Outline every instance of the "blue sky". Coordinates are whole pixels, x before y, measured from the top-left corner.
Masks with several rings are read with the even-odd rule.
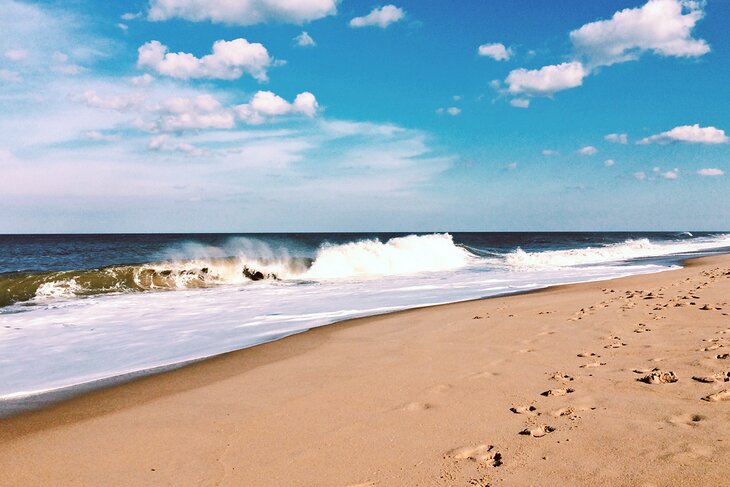
[[[0,0],[0,232],[167,232],[519,230],[724,230],[730,228],[729,168],[730,94],[730,3],[723,0],[576,1],[399,1],[380,3],[345,0],[170,0],[33,2]]]

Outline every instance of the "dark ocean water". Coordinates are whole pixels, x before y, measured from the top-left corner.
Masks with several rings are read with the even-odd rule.
[[[369,239],[384,241],[408,235],[425,235],[426,233],[404,233],[297,233],[185,234],[97,234],[51,235],[0,235],[0,273],[83,270],[117,265],[150,263],[172,258],[195,258],[200,246],[231,250],[231,256],[236,254],[235,239],[244,239],[265,243],[270,249],[287,250],[291,256],[312,257],[323,243],[340,244]],[[724,232],[451,232],[455,243],[466,246],[478,253],[506,254],[520,248],[528,252],[585,248],[620,243],[629,240],[647,239],[657,242],[691,240],[695,238],[719,235]]]

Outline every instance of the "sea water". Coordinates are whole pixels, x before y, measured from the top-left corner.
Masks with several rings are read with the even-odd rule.
[[[730,245],[730,234],[674,232],[670,233],[447,233],[419,234],[86,235],[0,236],[0,400],[10,400],[174,365],[260,344],[341,320],[412,308],[525,291],[559,284],[592,281],[677,268],[682,258],[727,250]]]

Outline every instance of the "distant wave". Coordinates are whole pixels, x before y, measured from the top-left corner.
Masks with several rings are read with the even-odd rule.
[[[730,246],[730,235],[725,234],[712,237],[654,242],[648,239],[630,239],[623,242],[597,247],[536,252],[526,252],[520,248],[504,256],[504,262],[509,266],[515,268],[529,268],[534,269],[545,268],[566,267],[617,262],[633,259],[657,257],[701,251]]]

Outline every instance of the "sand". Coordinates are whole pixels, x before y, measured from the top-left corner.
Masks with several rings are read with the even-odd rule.
[[[730,316],[730,256],[700,258],[681,270],[595,283],[558,287],[535,293],[440,306],[357,320],[330,326],[82,396],[41,411],[0,421],[0,485],[51,485],[424,486],[463,485],[728,485],[730,473]]]

